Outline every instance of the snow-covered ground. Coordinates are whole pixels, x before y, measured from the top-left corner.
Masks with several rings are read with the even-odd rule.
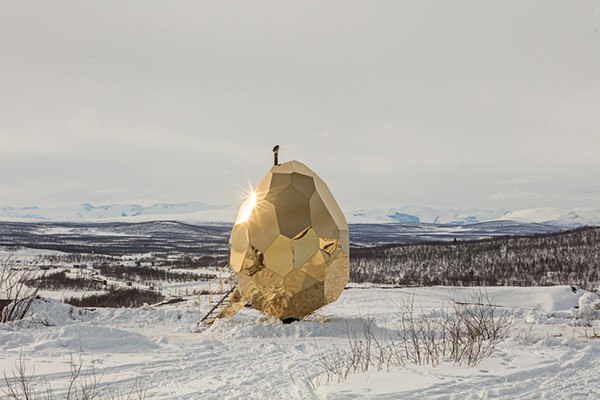
[[[383,372],[373,368],[338,383],[336,379],[328,383],[318,357],[348,345],[348,332],[360,332],[365,319],[373,319],[374,328],[379,332],[391,331],[405,303],[414,297],[416,311],[426,313],[446,308],[448,298],[470,301],[472,288],[420,288],[386,289],[354,287],[345,291],[338,301],[325,307],[306,320],[286,325],[266,317],[251,309],[245,309],[232,319],[218,321],[210,327],[197,327],[198,314],[194,301],[156,307],[145,306],[137,309],[101,309],[94,311],[81,311],[53,300],[39,301],[26,321],[0,325],[0,368],[10,376],[21,353],[38,389],[49,381],[57,399],[66,389],[71,356],[83,358],[85,375],[90,376],[92,364],[105,390],[127,394],[138,381],[145,386],[146,398],[167,399],[275,399],[279,398],[310,399],[366,398],[387,399],[474,399],[478,398],[531,399],[591,399],[600,397],[600,339],[592,337],[600,332],[600,322],[592,305],[598,299],[598,295],[566,286],[539,288],[486,288],[492,302],[514,313],[515,324],[508,339],[501,343],[493,355],[474,367],[456,366],[446,358],[437,367],[409,364]]]

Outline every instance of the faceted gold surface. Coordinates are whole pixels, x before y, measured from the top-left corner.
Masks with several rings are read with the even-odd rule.
[[[237,275],[238,288],[243,299],[237,303],[247,302],[260,311],[281,319],[300,319],[338,298],[349,280],[349,231],[344,215],[325,183],[308,167],[297,161],[291,161],[273,167],[242,206],[231,234],[230,264]]]

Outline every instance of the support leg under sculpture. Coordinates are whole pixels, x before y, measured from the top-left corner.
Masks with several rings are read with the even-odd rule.
[[[217,315],[216,319],[223,318],[229,318],[234,316],[248,303],[242,296],[239,290],[236,288],[232,294],[230,300],[229,304]]]

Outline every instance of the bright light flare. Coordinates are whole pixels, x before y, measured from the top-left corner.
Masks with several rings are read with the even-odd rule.
[[[235,224],[238,224],[247,222],[252,212],[256,205],[257,195],[255,191],[251,191],[248,197],[244,202],[241,207],[236,220]]]

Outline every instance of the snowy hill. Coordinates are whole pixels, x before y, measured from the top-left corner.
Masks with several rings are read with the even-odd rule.
[[[11,378],[17,361],[21,358],[38,394],[50,386],[56,398],[66,398],[73,359],[81,358],[83,377],[97,383],[103,398],[129,392],[140,386],[148,399],[355,399],[446,399],[450,398],[553,399],[593,399],[599,397],[598,368],[600,361],[600,341],[594,338],[600,326],[595,310],[589,306],[597,302],[597,295],[567,286],[550,287],[493,287],[484,289],[500,310],[506,310],[513,315],[514,326],[489,357],[476,366],[458,365],[446,357],[436,366],[407,361],[377,368],[377,349],[374,342],[388,344],[397,336],[404,304],[415,304],[415,313],[427,315],[428,322],[448,307],[448,299],[470,302],[475,288],[407,288],[403,289],[353,288],[344,291],[340,299],[302,321],[286,325],[245,307],[235,318],[219,320],[211,326],[196,326],[198,315],[195,299],[172,305],[111,309],[81,310],[51,299],[36,301],[28,318],[18,323],[0,324],[0,372]],[[349,374],[345,379],[329,378],[323,360],[345,360],[342,354],[350,354],[352,337],[362,340],[366,325],[373,332],[372,365],[368,370]],[[590,317],[585,317],[579,310],[588,309]]]
[[[500,218],[502,220],[509,220],[521,222],[529,222],[542,223],[548,221],[554,220],[558,218],[567,211],[559,209],[553,208],[534,208],[532,209],[526,209],[522,210],[510,211]]]
[[[600,225],[600,207],[594,208],[579,208],[568,210],[549,208],[538,208],[513,211],[508,213],[499,219],[516,221],[526,223],[542,223],[555,226],[563,227],[596,226]]]

